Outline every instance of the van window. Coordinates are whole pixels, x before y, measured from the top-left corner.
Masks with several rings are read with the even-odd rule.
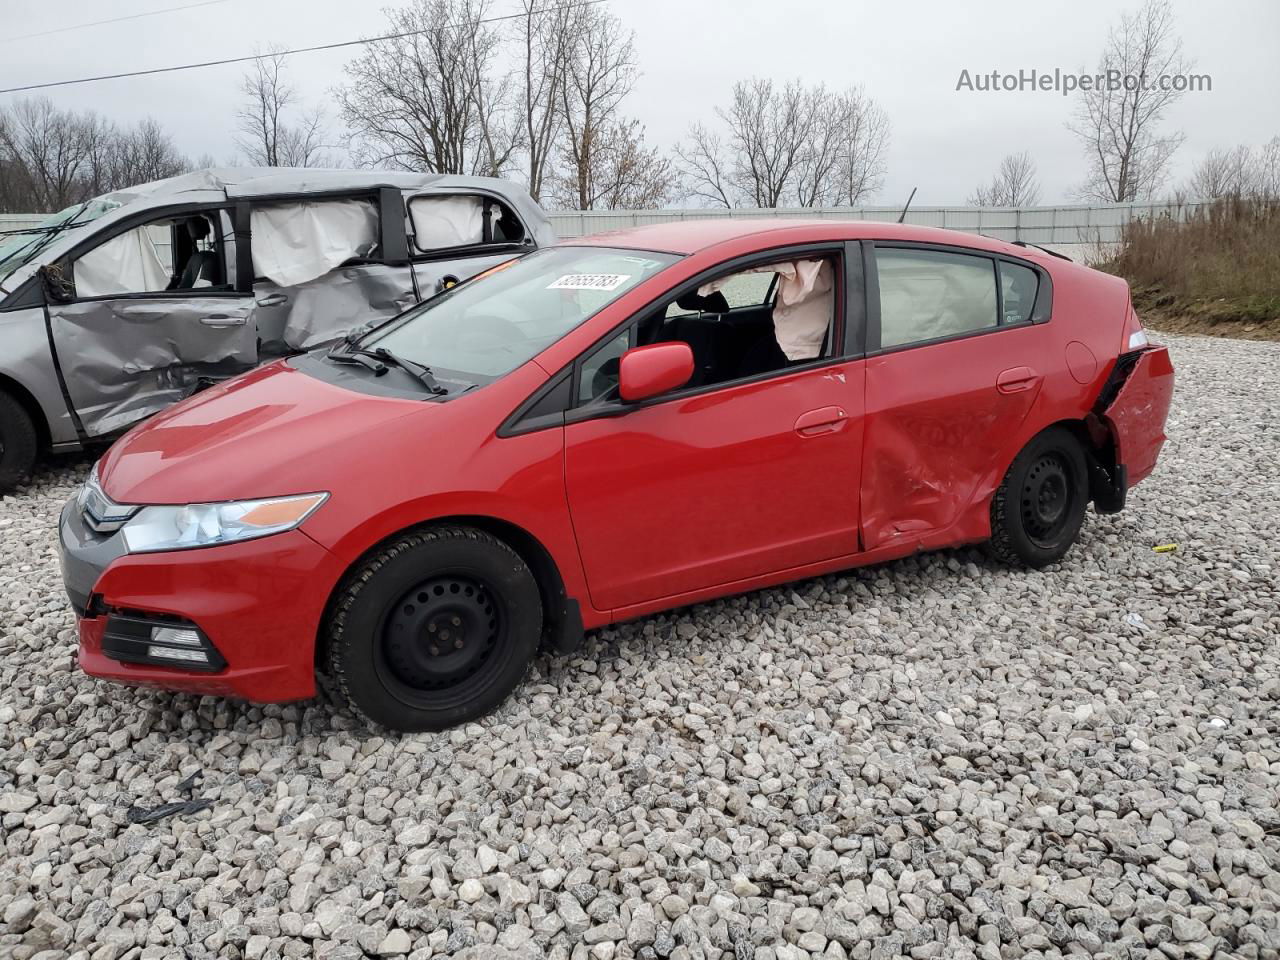
[[[220,228],[213,223],[216,211],[160,219],[139,226],[110,238],[78,257],[72,266],[76,297],[83,298],[166,292],[193,291],[225,286],[227,273]]]
[[[461,195],[421,195],[411,198],[408,205],[410,226],[414,247],[421,253],[430,253],[451,248],[493,244],[519,243],[525,239],[524,227],[511,209],[497,200],[485,196]]]
[[[880,346],[885,348],[926,341],[992,328],[998,325],[996,286],[994,261],[985,257],[917,249],[876,248],[875,255],[879,277],[881,328]]]
[[[250,221],[253,266],[256,278],[264,278],[281,287],[296,286],[318,278],[349,260],[373,256],[378,243],[379,217],[376,206],[368,200],[339,199],[258,205],[251,210]]]

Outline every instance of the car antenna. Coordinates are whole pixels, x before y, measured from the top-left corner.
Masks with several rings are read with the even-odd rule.
[[[910,195],[896,223],[902,224],[903,223],[911,203],[918,188],[914,186]]]

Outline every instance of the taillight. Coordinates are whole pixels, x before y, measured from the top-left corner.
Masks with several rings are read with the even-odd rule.
[[[1149,341],[1141,322],[1130,300],[1128,305],[1122,344],[1122,352],[1132,352],[1148,347]]]

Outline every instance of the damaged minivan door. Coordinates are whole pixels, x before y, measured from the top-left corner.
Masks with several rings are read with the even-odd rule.
[[[120,223],[86,247],[44,270],[49,333],[69,406],[84,438],[108,436],[195,392],[200,386],[246,372],[259,362],[252,287],[237,273],[234,207],[184,207]]]

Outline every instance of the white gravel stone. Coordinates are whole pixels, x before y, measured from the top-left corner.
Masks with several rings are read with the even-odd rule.
[[[1280,487],[1280,345],[1176,337],[1177,391],[1161,465],[1118,516],[1089,515],[1079,543],[1062,563],[1038,572],[1002,568],[974,549],[925,554],[596,631],[576,656],[537,659],[523,688],[491,716],[447,734],[394,737],[365,729],[326,702],[265,706],[115,686],[88,679],[72,665],[76,633],[59,580],[55,517],[87,470],[87,460],[55,460],[0,506],[0,955],[27,960],[128,960],[398,956],[474,960],[774,960],[1093,955],[1280,959],[1280,594]],[[179,799],[178,784],[195,772],[209,810],[131,825],[126,812]]]

